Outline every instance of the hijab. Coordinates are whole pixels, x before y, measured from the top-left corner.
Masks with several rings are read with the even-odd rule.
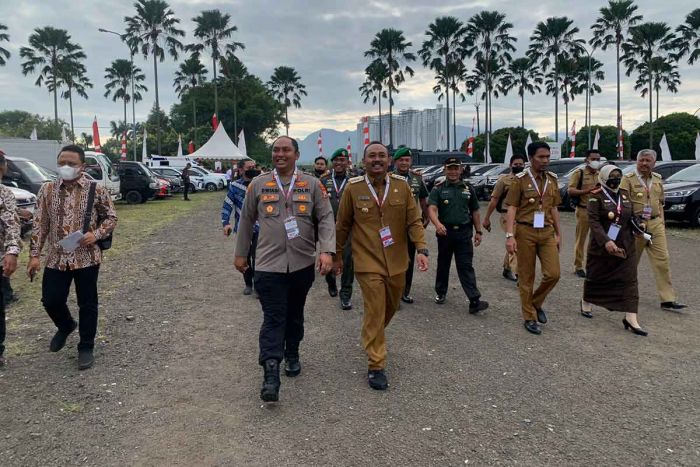
[[[620,177],[622,174],[622,170],[618,167],[612,164],[608,164],[604,166],[599,170],[598,177],[600,184],[610,191],[617,193],[619,189],[619,184],[617,187],[613,188],[607,185],[608,180],[614,171],[620,172]]]

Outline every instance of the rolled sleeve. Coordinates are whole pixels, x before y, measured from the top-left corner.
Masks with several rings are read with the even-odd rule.
[[[236,241],[235,256],[247,257],[249,253],[253,235],[254,226],[257,219],[257,198],[256,189],[257,185],[254,180],[249,186],[244,201],[239,221]]]
[[[321,252],[331,253],[336,251],[336,232],[333,212],[328,195],[319,181],[314,190],[314,214],[318,224],[318,239]]]

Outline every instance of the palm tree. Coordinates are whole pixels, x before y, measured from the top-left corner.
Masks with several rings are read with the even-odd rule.
[[[382,141],[382,125],[381,98],[387,98],[387,93],[384,84],[388,77],[388,70],[383,62],[372,61],[365,71],[366,78],[364,83],[359,88],[361,95],[364,99],[363,102],[366,103],[371,100],[373,104],[378,103],[379,125],[379,140]]]
[[[678,26],[677,31],[680,37],[678,44],[678,59],[679,59],[687,54],[689,55],[688,62],[690,64],[694,64],[694,62],[700,58],[700,8],[699,8],[692,11],[686,18],[685,23]],[[2,50],[0,49],[0,55]]]
[[[136,15],[124,18],[127,25],[126,32],[126,42],[132,50],[140,49],[146,59],[149,54],[153,56],[155,91],[155,107],[160,110],[157,65],[158,61],[164,62],[166,50],[172,58],[177,59],[179,51],[183,49],[183,44],[176,38],[183,37],[185,33],[176,27],[180,22],[165,0],[137,0],[134,4]],[[160,112],[157,112],[156,131],[157,146],[158,154],[161,154],[161,143]]]
[[[35,83],[39,88],[43,85],[50,87],[54,98],[54,122],[58,125],[58,83],[61,64],[86,58],[81,47],[71,42],[71,37],[66,30],[48,27],[36,28],[29,38],[29,47],[21,47],[20,56],[27,60],[21,65],[24,76],[38,71],[39,75]]]
[[[483,85],[484,89],[477,98],[484,101],[491,100],[487,94],[486,88],[491,89],[491,96],[498,99],[501,94],[506,95],[508,90],[508,85],[509,79],[506,66],[500,63],[493,58],[488,65],[481,60],[477,60],[473,69],[465,78],[466,90],[467,94],[472,95],[478,93]],[[485,130],[492,127],[492,114],[485,113]],[[489,72],[488,85],[486,78],[486,70],[488,68]],[[479,119],[477,106],[477,120]]]
[[[467,30],[463,46],[468,57],[473,57],[477,63],[477,68],[480,63],[483,67],[485,89],[485,117],[486,149],[485,160],[490,157],[490,139],[492,115],[492,105],[491,98],[494,91],[493,67],[497,66],[502,70],[512,59],[511,52],[515,51],[514,43],[518,40],[509,33],[513,27],[512,23],[506,21],[506,15],[496,11],[483,11],[471,17],[467,24]]]
[[[621,47],[629,28],[642,20],[642,16],[635,13],[638,7],[634,4],[633,0],[609,0],[607,7],[599,8],[600,15],[592,26],[593,36],[589,43],[594,47],[599,47],[603,50],[614,44],[616,49],[617,109],[616,120],[619,124],[621,111],[620,106],[620,92],[621,87],[620,82],[620,53]]]
[[[558,122],[559,82],[559,68],[558,64],[560,60],[565,60],[578,55],[585,40],[574,37],[580,30],[576,27],[572,27],[573,21],[565,17],[551,17],[542,22],[538,23],[530,39],[531,43],[527,53],[528,57],[534,62],[538,62],[543,71],[553,70],[555,103],[555,141],[558,142],[559,131]]]
[[[142,100],[142,92],[146,92],[148,89],[143,83],[145,76],[140,68],[135,66],[131,60],[123,59],[115,59],[105,71],[105,77],[108,81],[105,85],[106,92],[104,93],[104,97],[112,97],[113,103],[120,99],[123,100],[124,110],[124,122],[127,123],[127,105],[131,100],[130,86],[133,72],[134,89],[133,102],[138,102]]]
[[[306,96],[305,85],[301,83],[301,78],[293,67],[281,66],[275,69],[271,78],[267,85],[271,93],[277,100],[281,102],[285,110],[285,120],[286,134],[289,135],[289,128],[288,109],[291,104],[296,108],[301,108],[301,95]]]
[[[649,91],[648,84],[650,78],[648,73],[651,71],[651,78],[653,81],[653,89],[656,95],[656,121],[659,117],[659,94],[663,84],[665,86],[665,90],[674,93],[678,93],[678,87],[681,83],[676,61],[662,57],[653,57],[649,63],[651,70],[648,69],[646,64],[643,64],[639,71],[639,75],[634,87],[635,90],[641,91],[641,97],[646,97]]]
[[[543,82],[543,76],[539,69],[535,67],[533,61],[526,57],[515,59],[510,63],[508,68],[505,86],[507,91],[516,88],[521,99],[521,127],[525,129],[524,120],[524,97],[526,92],[533,95],[542,91],[540,86]]]
[[[467,78],[466,68],[461,61],[450,61],[447,66],[447,71],[443,71],[442,68],[436,68],[436,84],[433,88],[433,92],[438,95],[438,102],[446,97],[448,115],[447,122],[448,129],[447,134],[449,137],[449,106],[450,90],[452,93],[452,112],[453,140],[447,140],[448,145],[447,149],[450,150],[450,146],[457,148],[456,133],[456,98],[458,93],[463,103],[466,99],[459,87]]]
[[[81,136],[82,141],[83,139],[84,145],[84,150],[88,150],[91,145],[92,145],[93,141],[92,135],[90,135],[82,131]]]
[[[592,57],[579,56],[578,59],[577,69],[579,70],[579,75],[577,79],[578,94],[584,94],[588,91],[585,107],[585,126],[591,129],[591,97],[602,92],[602,88],[594,81],[600,81],[604,80],[605,76],[603,69],[603,63]]]
[[[406,41],[403,32],[389,27],[378,32],[370,43],[370,49],[365,52],[364,56],[384,65],[388,71],[385,86],[388,92],[389,106],[389,146],[393,149],[393,100],[392,93],[399,93],[399,87],[405,80],[405,73],[412,77],[415,71],[407,64],[416,60],[416,56],[407,50],[412,46],[411,42]]]
[[[439,93],[442,88],[447,95],[446,104],[446,121],[448,148],[451,143],[449,125],[450,114],[449,91],[453,86],[454,80],[447,74],[456,70],[451,64],[460,60],[465,56],[461,43],[466,30],[462,22],[454,16],[437,17],[428,27],[426,34],[427,38],[418,53],[425,66],[436,72],[437,85],[434,89],[434,93]]]
[[[179,70],[175,72],[174,86],[179,98],[181,98],[186,94],[202,84],[205,80],[206,69],[199,59],[199,55],[195,53],[190,56],[187,60],[179,65]],[[191,95],[193,110],[193,141],[197,142],[197,126],[196,99],[194,93]]]
[[[566,135],[565,142],[569,142],[569,133],[568,106],[571,101],[575,100],[575,97],[581,93],[579,78],[582,70],[578,67],[580,62],[578,57],[561,58],[557,63],[556,69],[552,68],[546,76],[544,82],[546,94],[551,95],[560,95],[565,106],[565,123]]]
[[[629,28],[629,39],[622,45],[623,53],[622,60],[627,68],[627,77],[635,71],[640,75],[645,75],[648,81],[649,113],[650,130],[649,135],[649,147],[653,148],[653,73],[648,72],[653,68],[653,58],[667,60],[674,56],[677,46],[677,39],[671,29],[666,23],[658,22],[648,22]]]
[[[235,25],[229,25],[231,18],[230,14],[223,14],[218,9],[202,11],[198,17],[192,18],[196,25],[194,36],[200,40],[201,44],[196,45],[192,48],[195,50],[199,47],[206,47],[210,49],[212,58],[213,68],[214,100],[215,114],[218,114],[217,66],[217,61],[222,57],[222,49],[228,51],[233,54],[239,49],[245,49],[244,43],[238,42],[230,42],[224,45],[224,42],[232,36],[238,29]]]
[[[112,136],[116,139],[120,140],[123,135],[131,130],[130,125],[126,121],[122,122],[120,121],[116,122],[114,121],[110,121],[110,132]]]
[[[233,49],[228,49],[224,55],[220,57],[219,65],[226,82],[229,83],[233,93],[233,121],[234,119],[233,130],[234,136],[233,140],[236,145],[238,142],[237,105],[238,101],[237,97],[239,84],[248,76],[248,71],[241,61],[235,54]]]
[[[92,88],[93,86],[86,75],[86,69],[83,64],[76,60],[65,59],[63,63],[60,64],[58,77],[57,86],[66,88],[61,93],[61,98],[69,100],[71,132],[72,140],[75,136],[74,128],[72,96],[74,91],[79,96],[88,99],[86,88]],[[52,87],[50,83],[49,87],[50,91]]]
[[[6,64],[6,60],[10,58],[10,52],[6,49],[0,46],[0,66],[4,66]],[[9,34],[2,32],[8,29],[4,24],[0,24],[0,42],[5,41],[9,42]]]

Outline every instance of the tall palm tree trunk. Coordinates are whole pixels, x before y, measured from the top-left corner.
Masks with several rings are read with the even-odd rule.
[[[485,149],[484,162],[489,162],[487,156],[490,157],[490,121],[489,117],[490,109],[490,102],[489,98],[490,94],[490,71],[489,67],[490,63],[490,47],[487,50],[485,65],[486,87],[486,95],[485,118],[485,122],[486,144]]]
[[[193,120],[193,142],[196,146],[197,142],[197,129],[196,108],[196,102],[194,96],[192,100]]]
[[[381,94],[382,90],[380,88],[379,93],[378,103],[379,121],[379,136],[378,140],[382,143],[382,121],[381,100]]]
[[[217,71],[216,60],[217,59],[213,58],[213,76],[214,96],[215,114],[217,115],[217,119],[219,118],[218,111],[218,98]],[[235,127],[234,129],[234,134],[235,132]]]
[[[53,86],[54,108],[54,123],[56,124],[58,123],[57,100],[57,85],[56,78],[57,66],[56,49],[54,46],[53,50],[52,61],[52,78]]]
[[[452,105],[453,113],[453,139],[454,143],[453,147],[456,151],[458,147],[457,144],[456,123],[456,91],[453,87],[453,107]],[[448,98],[449,100],[449,95]]]
[[[480,129],[480,118],[479,107],[477,104],[476,109],[476,115],[477,131],[477,135],[481,134]]]
[[[618,128],[618,135],[620,130],[619,126],[620,120],[620,62],[620,45],[621,39],[619,33],[616,38],[616,67],[617,73],[616,71],[617,77],[617,111],[616,120]]]
[[[233,104],[234,128],[234,142],[237,146],[238,142],[237,119],[237,94],[236,83],[234,83],[233,92],[234,101]]]
[[[289,127],[288,110],[288,106],[285,106],[285,122],[286,132],[286,136],[289,136]]]
[[[128,128],[127,117],[127,101],[125,97],[124,102],[124,128],[126,132],[126,128]]]
[[[69,103],[70,115],[71,129],[71,133],[75,132],[74,131],[74,122],[73,115],[72,96],[72,90],[69,86]]]
[[[558,73],[556,72],[557,62],[556,57],[555,59],[555,142],[558,142],[559,133],[558,132],[558,94],[559,96],[558,89]]]
[[[659,88],[657,88],[656,91],[656,120],[660,119],[659,118]]]
[[[390,118],[389,123],[389,145],[393,151],[393,112],[392,91],[392,87],[390,83],[389,90],[389,114]]]
[[[521,128],[525,129],[524,120],[524,90],[521,94]]]
[[[650,123],[649,142],[649,149],[653,149],[653,132],[654,128],[653,115],[653,85],[651,73],[650,72],[649,81],[649,119]],[[647,66],[650,71],[651,68],[649,62]]]
[[[158,155],[162,155],[161,148],[161,121],[160,117],[159,96],[158,80],[157,67],[157,58],[156,54],[153,54],[154,71],[155,87],[156,109],[156,121],[157,127],[156,131],[157,147]]]

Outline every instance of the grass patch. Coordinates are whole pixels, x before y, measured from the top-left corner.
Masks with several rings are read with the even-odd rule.
[[[60,402],[60,411],[66,413],[79,413],[83,411],[84,407],[81,403]]]

